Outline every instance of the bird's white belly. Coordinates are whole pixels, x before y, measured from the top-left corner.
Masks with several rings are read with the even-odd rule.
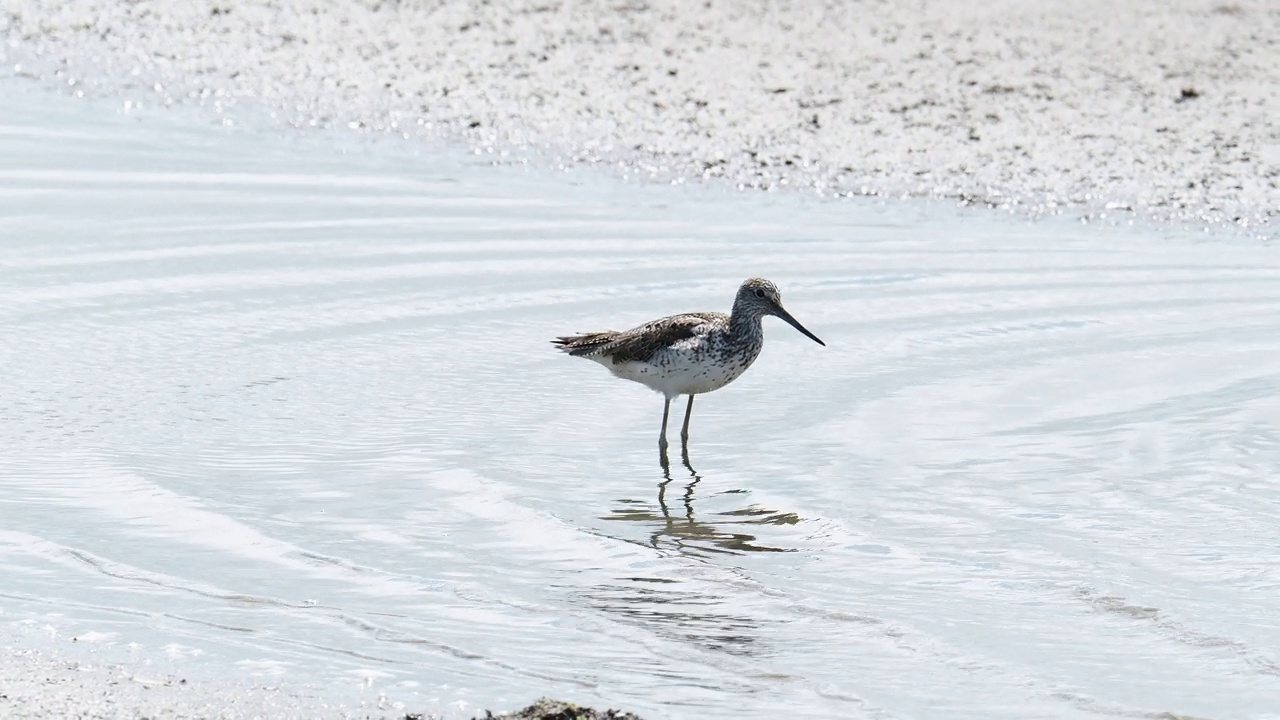
[[[735,358],[729,364],[680,362],[680,358],[663,358],[659,356],[651,362],[628,361],[616,364],[606,357],[600,360],[615,376],[643,384],[655,391],[670,396],[708,393],[723,387],[741,375],[750,364],[750,360],[743,358]]]

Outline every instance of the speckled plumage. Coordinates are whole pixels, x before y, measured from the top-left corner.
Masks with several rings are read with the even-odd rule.
[[[625,331],[608,330],[560,337],[551,342],[572,356],[590,359],[608,368],[615,376],[643,384],[665,396],[664,417],[660,445],[666,448],[665,432],[671,399],[681,395],[691,396],[681,436],[686,440],[694,395],[708,393],[723,387],[739,377],[757,358],[763,346],[762,318],[766,315],[777,315],[820,344],[825,344],[793,319],[781,305],[780,293],[774,284],[764,278],[750,278],[740,286],[731,313],[703,312],[671,315]]]

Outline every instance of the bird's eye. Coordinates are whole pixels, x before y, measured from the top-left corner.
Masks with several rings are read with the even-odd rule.
[[[759,298],[765,298],[765,290],[757,288],[754,292],[755,296]]]

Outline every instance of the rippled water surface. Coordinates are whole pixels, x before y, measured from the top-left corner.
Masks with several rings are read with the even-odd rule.
[[[0,537],[0,616],[213,669],[319,686],[342,698],[381,694],[414,709],[468,717],[467,709],[515,707],[544,694],[633,710],[648,718],[1139,718],[1166,712],[1213,718],[1262,718],[1280,711],[1280,259],[1265,245],[918,212],[676,188],[643,188],[432,157],[392,143],[340,153],[322,143],[120,116],[112,109],[35,95],[0,110]],[[663,474],[655,448],[662,398],[547,344],[558,333],[632,325],[673,311],[727,309],[739,281],[756,273],[776,280],[792,313],[829,344],[824,349],[772,318],[762,358],[734,385],[698,400],[688,461]]]

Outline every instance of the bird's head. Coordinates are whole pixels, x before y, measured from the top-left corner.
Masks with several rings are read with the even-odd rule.
[[[805,328],[782,307],[781,294],[775,284],[765,278],[748,278],[740,287],[734,305],[734,313],[744,312],[755,318],[760,318],[766,315],[772,315],[780,318],[817,343],[825,346],[824,342]]]

